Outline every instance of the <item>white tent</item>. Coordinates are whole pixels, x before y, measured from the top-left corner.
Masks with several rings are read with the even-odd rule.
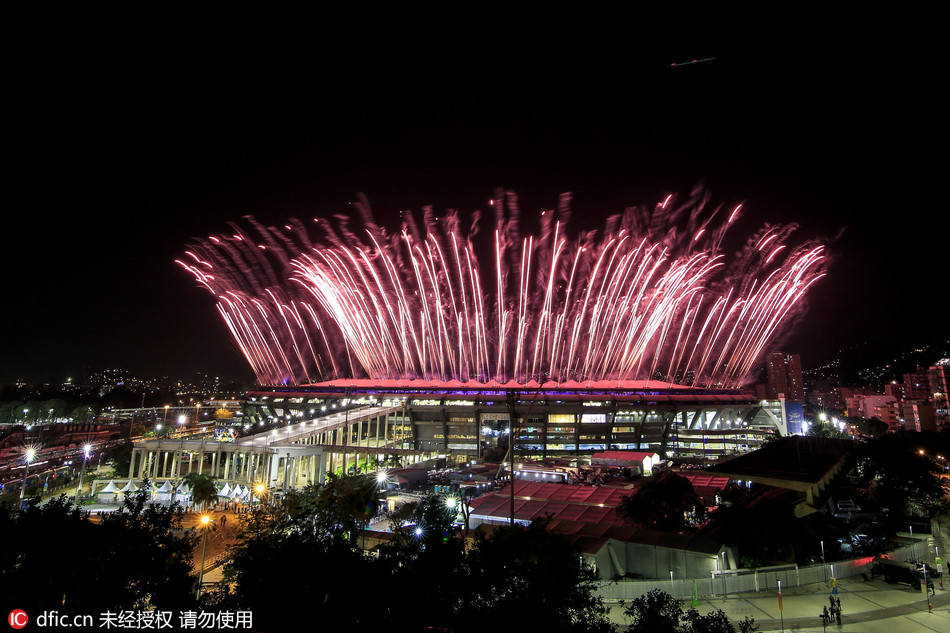
[[[230,497],[232,492],[231,488],[230,488],[229,484],[225,483],[224,487],[218,492],[218,496],[223,497]]]
[[[120,492],[136,492],[138,489],[135,485],[132,480],[128,480],[130,481],[122,488]]]
[[[117,500],[117,496],[120,491],[113,480],[109,480],[111,481],[101,490],[97,493],[97,497],[100,502],[113,502]]]
[[[172,493],[174,489],[169,480],[166,480],[159,488],[154,491],[152,498],[153,502],[170,502]]]
[[[191,501],[191,489],[183,482],[178,484],[176,489],[174,495],[170,495],[169,502],[171,503],[172,499],[178,504],[184,507],[189,505]]]
[[[110,480],[108,484],[104,488],[99,491],[99,493],[114,493],[119,492],[119,488],[115,484],[114,480]]]

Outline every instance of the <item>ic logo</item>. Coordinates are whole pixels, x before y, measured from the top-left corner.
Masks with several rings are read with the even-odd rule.
[[[24,610],[16,609],[11,611],[8,617],[8,621],[10,626],[15,629],[21,629],[25,627],[29,621],[28,616]]]

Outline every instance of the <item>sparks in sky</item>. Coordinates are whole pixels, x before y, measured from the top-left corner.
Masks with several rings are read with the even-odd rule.
[[[740,207],[709,209],[707,194],[695,194],[680,205],[670,196],[653,209],[631,208],[608,219],[602,230],[571,236],[568,227],[570,195],[562,195],[556,210],[540,214],[537,234],[524,235],[516,195],[501,191],[490,203],[495,225],[486,250],[479,247],[480,212],[472,213],[468,227],[462,214],[454,211],[440,217],[427,207],[420,225],[407,213],[398,232],[389,232],[374,219],[365,200],[358,202],[359,222],[340,216],[316,219],[310,231],[297,219],[281,227],[265,227],[251,217],[228,234],[212,236],[190,247],[179,264],[216,298],[218,311],[261,384],[298,384],[341,378],[456,380],[486,383],[658,379],[696,386],[734,387],[743,384],[755,363],[804,304],[805,293],[824,273],[824,247],[812,241],[792,247],[787,243],[796,226],[766,226],[750,236],[735,257],[727,257],[723,244],[727,231],[735,225]]]

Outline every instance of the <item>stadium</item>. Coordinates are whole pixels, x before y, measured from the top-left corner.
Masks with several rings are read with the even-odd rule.
[[[514,431],[517,460],[574,458],[608,450],[651,451],[666,457],[713,457],[752,450],[774,433],[784,434],[786,426],[780,403],[759,401],[752,393],[736,389],[699,389],[652,381],[593,381],[583,384],[573,382],[518,385],[423,381],[363,380],[355,379],[289,387],[262,387],[250,393],[245,404],[245,424],[270,425],[311,419],[327,411],[360,410],[365,407],[383,407],[388,411],[384,425],[360,430],[359,423],[344,425],[345,433],[322,438],[321,445],[342,455],[413,455],[415,461],[444,457],[448,463],[460,464],[477,460],[501,461],[508,448],[508,439]]]

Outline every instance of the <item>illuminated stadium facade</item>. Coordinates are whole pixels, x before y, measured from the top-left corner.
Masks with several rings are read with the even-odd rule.
[[[506,447],[509,428],[521,429],[515,447],[518,460],[582,456],[605,450],[651,450],[665,456],[713,456],[755,449],[768,435],[785,432],[780,407],[758,401],[750,392],[732,389],[695,389],[667,383],[637,381],[515,385],[511,383],[490,385],[457,382],[344,380],[303,386],[261,387],[248,394],[245,411],[247,423],[294,423],[344,408],[387,407],[390,411],[382,430],[348,428],[344,435],[323,438],[320,442],[339,451],[346,445],[349,453],[383,454],[388,451],[414,455],[419,459],[443,456],[456,463],[497,455]]]
[[[270,490],[296,488],[324,482],[327,474],[375,471],[390,466],[428,468],[466,463],[478,459],[496,463],[506,459],[511,427],[518,431],[514,459],[520,464],[541,459],[582,459],[602,451],[649,451],[665,458],[714,457],[756,449],[769,435],[788,433],[780,402],[760,402],[751,394],[742,390],[690,388],[662,382],[602,381],[515,385],[449,382],[366,380],[355,379],[300,386],[259,387],[247,395],[239,434],[214,438],[184,436],[136,442],[129,467],[129,482],[176,480],[196,465],[198,470],[233,485],[252,486],[263,484]]]

